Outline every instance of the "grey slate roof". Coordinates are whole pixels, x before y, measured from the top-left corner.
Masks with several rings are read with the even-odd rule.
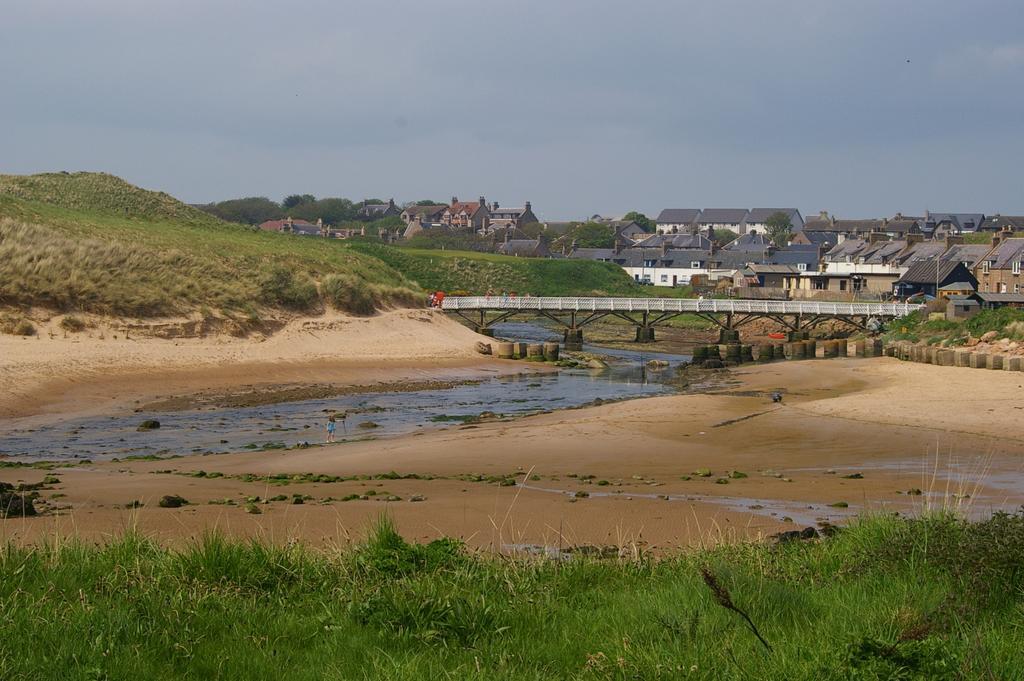
[[[646,248],[655,247],[660,247],[668,242],[670,248],[691,248],[710,249],[711,243],[707,237],[698,234],[694,235],[688,234],[660,234],[650,236],[643,240],[638,242],[637,246]]]
[[[771,246],[771,241],[764,235],[757,233],[748,233],[738,237],[722,248],[735,251],[751,251],[762,252]]]
[[[709,208],[703,210],[700,216],[697,220],[698,224],[706,225],[711,224],[741,224],[748,213],[748,209],[722,208]]]
[[[1010,216],[994,215],[985,217],[978,231],[1001,231],[1006,228],[1016,231],[1024,231],[1024,216]]]
[[[991,245],[979,244],[954,244],[941,257],[942,260],[956,261],[965,263],[967,267],[972,268],[989,253],[992,249]]]
[[[961,263],[953,261],[947,262],[938,261],[934,260],[922,260],[914,263],[898,281],[904,283],[933,284],[937,281],[941,282],[947,278],[958,268],[964,267]],[[936,263],[938,262],[939,267],[938,278],[936,275]]]
[[[779,249],[768,256],[771,263],[779,265],[795,265],[803,263],[808,270],[817,270],[819,262],[819,251],[817,246],[811,245],[791,245],[785,248]]]
[[[973,290],[977,287],[969,282],[954,282],[940,287],[939,291],[966,290]]]
[[[838,242],[837,237],[835,232],[828,232],[804,229],[802,233],[812,244],[834,246]]]
[[[1005,269],[1010,268],[1012,263],[1024,259],[1024,238],[1011,238],[1004,241],[995,247],[991,253],[986,256],[989,261],[994,261],[991,266],[997,269]]]
[[[697,220],[702,211],[698,209],[669,208],[662,210],[655,221],[660,224],[691,224]]]
[[[1024,294],[1018,293],[977,292],[972,295],[987,303],[1011,303],[1024,304]]]

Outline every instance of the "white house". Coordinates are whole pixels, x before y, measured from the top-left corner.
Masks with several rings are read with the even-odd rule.
[[[767,233],[767,220],[776,213],[783,213],[788,217],[791,223],[792,227],[791,231],[795,233],[803,230],[804,225],[804,221],[799,211],[794,208],[754,208],[749,211],[744,220],[742,233],[756,233],[763,234]]]
[[[743,225],[749,211],[745,209],[731,209],[709,208],[703,210],[696,223],[703,232],[708,229],[717,230],[728,230],[738,234],[743,234]]]

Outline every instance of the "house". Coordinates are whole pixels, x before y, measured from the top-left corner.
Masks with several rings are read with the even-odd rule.
[[[939,290],[939,297],[944,298],[965,298],[973,295],[976,291],[975,286],[969,282],[954,282],[940,287]]]
[[[527,224],[540,222],[532,211],[531,203],[527,200],[523,207],[509,208],[501,208],[497,202],[493,202],[489,209],[489,227],[479,231],[486,234],[496,229],[511,227],[520,228]]]
[[[756,233],[765,234],[767,231],[767,222],[770,217],[777,213],[781,213],[789,218],[792,232],[796,232],[801,231],[804,227],[804,222],[799,210],[792,208],[754,208],[749,211],[744,219],[742,233]]]
[[[1024,216],[1004,216],[996,214],[991,216],[986,216],[977,230],[980,231],[999,232],[1003,231],[1024,232]]]
[[[966,213],[933,213],[926,211],[920,226],[921,232],[930,237],[943,236],[947,234],[958,235],[965,233],[972,233],[978,231],[985,218],[984,214]]]
[[[490,212],[484,197],[480,196],[477,202],[460,202],[457,197],[453,196],[450,205],[441,213],[441,222],[448,228],[454,230],[465,229],[480,233],[488,233],[490,225]]]
[[[302,234],[307,234],[311,232],[319,232],[320,228],[314,224],[304,220],[294,220],[290,217],[282,220],[269,220],[264,222],[259,225],[259,229],[266,231],[271,231]]]
[[[795,266],[782,264],[751,264],[742,271],[742,283],[737,281],[735,285],[757,286],[765,288],[774,288],[783,289],[787,288],[786,284],[800,274]]]
[[[839,241],[838,236],[836,232],[820,231],[810,231],[805,228],[801,231],[797,232],[791,238],[790,243],[794,245],[814,245],[824,247],[826,251],[837,245]]]
[[[849,238],[864,237],[873,232],[880,232],[884,221],[873,219],[839,219],[829,215],[826,211],[822,211],[816,216],[807,218],[804,222],[802,231],[828,233],[833,235],[837,243]]]
[[[413,205],[405,208],[400,216],[407,226],[402,237],[409,238],[427,229],[443,227],[441,216],[448,206],[444,205]]]
[[[722,249],[733,251],[738,251],[760,253],[766,254],[773,246],[772,242],[763,233],[753,232],[742,235],[725,245]]]
[[[956,295],[951,295],[947,297],[946,317],[947,321],[955,321],[972,317],[980,311],[980,305],[979,301],[970,296]]]
[[[1013,293],[989,292],[977,291],[973,297],[979,301],[981,309],[993,309],[1001,307],[1010,307],[1020,309],[1024,308],[1024,293]]]
[[[508,239],[498,245],[497,253],[517,257],[523,257],[546,258],[551,256],[550,250],[544,240],[540,239]]]
[[[710,249],[712,244],[710,239],[703,235],[686,233],[684,234],[658,234],[649,236],[641,241],[637,242],[637,246],[648,248],[656,247],[660,248],[666,244],[671,248],[676,249],[702,249],[706,250]]]
[[[704,209],[694,223],[698,228],[706,230],[714,230],[725,229],[738,234],[742,233],[744,222],[749,211],[745,209],[722,208]]]
[[[356,214],[362,219],[369,220],[374,220],[386,217],[396,216],[400,215],[402,211],[396,205],[393,198],[386,203],[369,203],[364,201]]]
[[[657,233],[662,234],[687,232],[694,227],[702,211],[699,209],[683,209],[669,208],[661,211],[655,221]]]
[[[893,295],[898,298],[907,298],[914,295],[921,294],[937,297],[941,287],[953,284],[961,285],[965,283],[977,287],[977,281],[974,276],[963,263],[952,261],[944,262],[937,258],[915,262],[897,281],[893,287]]]
[[[1010,232],[1001,232],[993,236],[993,244],[991,250],[973,267],[978,284],[978,293],[1024,293],[1024,275],[1022,275],[1022,260],[1024,260],[1024,238],[1012,238]]]
[[[618,239],[623,239],[635,242],[648,238],[651,234],[645,231],[641,225],[631,220],[617,220],[609,223],[615,230],[615,237]]]

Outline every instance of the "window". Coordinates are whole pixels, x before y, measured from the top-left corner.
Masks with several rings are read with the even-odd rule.
[[[700,269],[701,265],[700,261],[691,261],[690,264],[690,268],[693,269]]]
[[[644,260],[644,267],[649,267],[653,268],[656,264],[656,260],[652,259],[648,260]]]
[[[1008,288],[1006,283],[1000,283],[999,286],[999,292],[1002,293],[1007,293]]]
[[[668,279],[668,277],[666,274],[662,274],[661,276],[660,274],[660,281],[664,283],[667,283]]]
[[[1012,274],[1017,275],[1021,274],[1021,261],[1017,260],[1012,263]]]
[[[797,262],[796,267],[798,271],[806,271],[807,269],[807,264],[805,263],[798,263]]]
[[[839,290],[842,291],[846,291],[847,289],[848,282],[844,279],[843,279],[839,281]]]
[[[992,262],[987,260],[983,262],[982,270],[983,274],[989,274],[990,272],[990,263]]]
[[[1014,284],[1014,293],[1020,293],[1020,284]]]

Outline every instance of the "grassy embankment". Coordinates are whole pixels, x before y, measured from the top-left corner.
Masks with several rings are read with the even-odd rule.
[[[578,558],[567,562],[519,561],[469,554],[454,540],[440,540],[427,545],[408,545],[385,524],[365,545],[326,555],[297,546],[279,547],[208,537],[177,553],[131,535],[105,546],[70,543],[0,550],[0,674],[3,678],[122,679],[220,678],[227,679],[555,679],[1017,679],[1024,664],[1024,517],[1017,514],[970,526],[948,516],[915,520],[881,517],[859,521],[830,539],[774,545],[735,545],[662,560]],[[762,644],[736,609],[746,614],[764,640]]]
[[[41,306],[56,310],[143,317],[183,314],[206,309],[212,312],[256,318],[270,310],[313,312],[327,305],[358,314],[368,314],[378,307],[420,301],[416,286],[378,260],[356,253],[338,243],[263,232],[220,221],[165,194],[143,190],[110,175],[94,173],[55,173],[31,176],[0,176],[0,303],[15,306]]]
[[[931,345],[956,346],[964,345],[970,338],[979,338],[987,332],[993,331],[1001,338],[1009,338],[1013,340],[1024,340],[1024,310],[1002,308],[982,311],[968,319],[953,321],[942,319],[928,320],[928,310],[918,311],[893,321],[888,325],[889,331],[884,338],[890,341],[908,340],[914,342],[926,342]],[[944,304],[937,307],[944,309]]]
[[[456,294],[482,295],[489,291],[499,296],[502,291],[514,292],[518,295],[547,296],[688,297],[692,297],[692,289],[685,287],[672,288],[638,285],[619,266],[609,263],[579,260],[522,258],[467,251],[446,251],[386,246],[381,244],[363,242],[352,245],[357,251],[379,258],[428,290],[442,290]],[[664,323],[669,326],[693,329],[706,329],[711,325],[694,315],[681,315]],[[606,318],[605,324],[628,325],[623,319]]]
[[[363,315],[388,305],[423,305],[423,289],[516,289],[550,294],[577,295],[598,292],[621,295],[643,292],[620,269],[603,263],[540,261],[473,254],[437,257],[437,252],[406,252],[369,243],[345,242],[263,232],[222,221],[162,193],[143,190],[113,176],[97,173],[53,173],[31,176],[0,176],[0,305],[143,317],[173,315],[201,311],[253,319],[277,311],[316,312],[328,306]]]

